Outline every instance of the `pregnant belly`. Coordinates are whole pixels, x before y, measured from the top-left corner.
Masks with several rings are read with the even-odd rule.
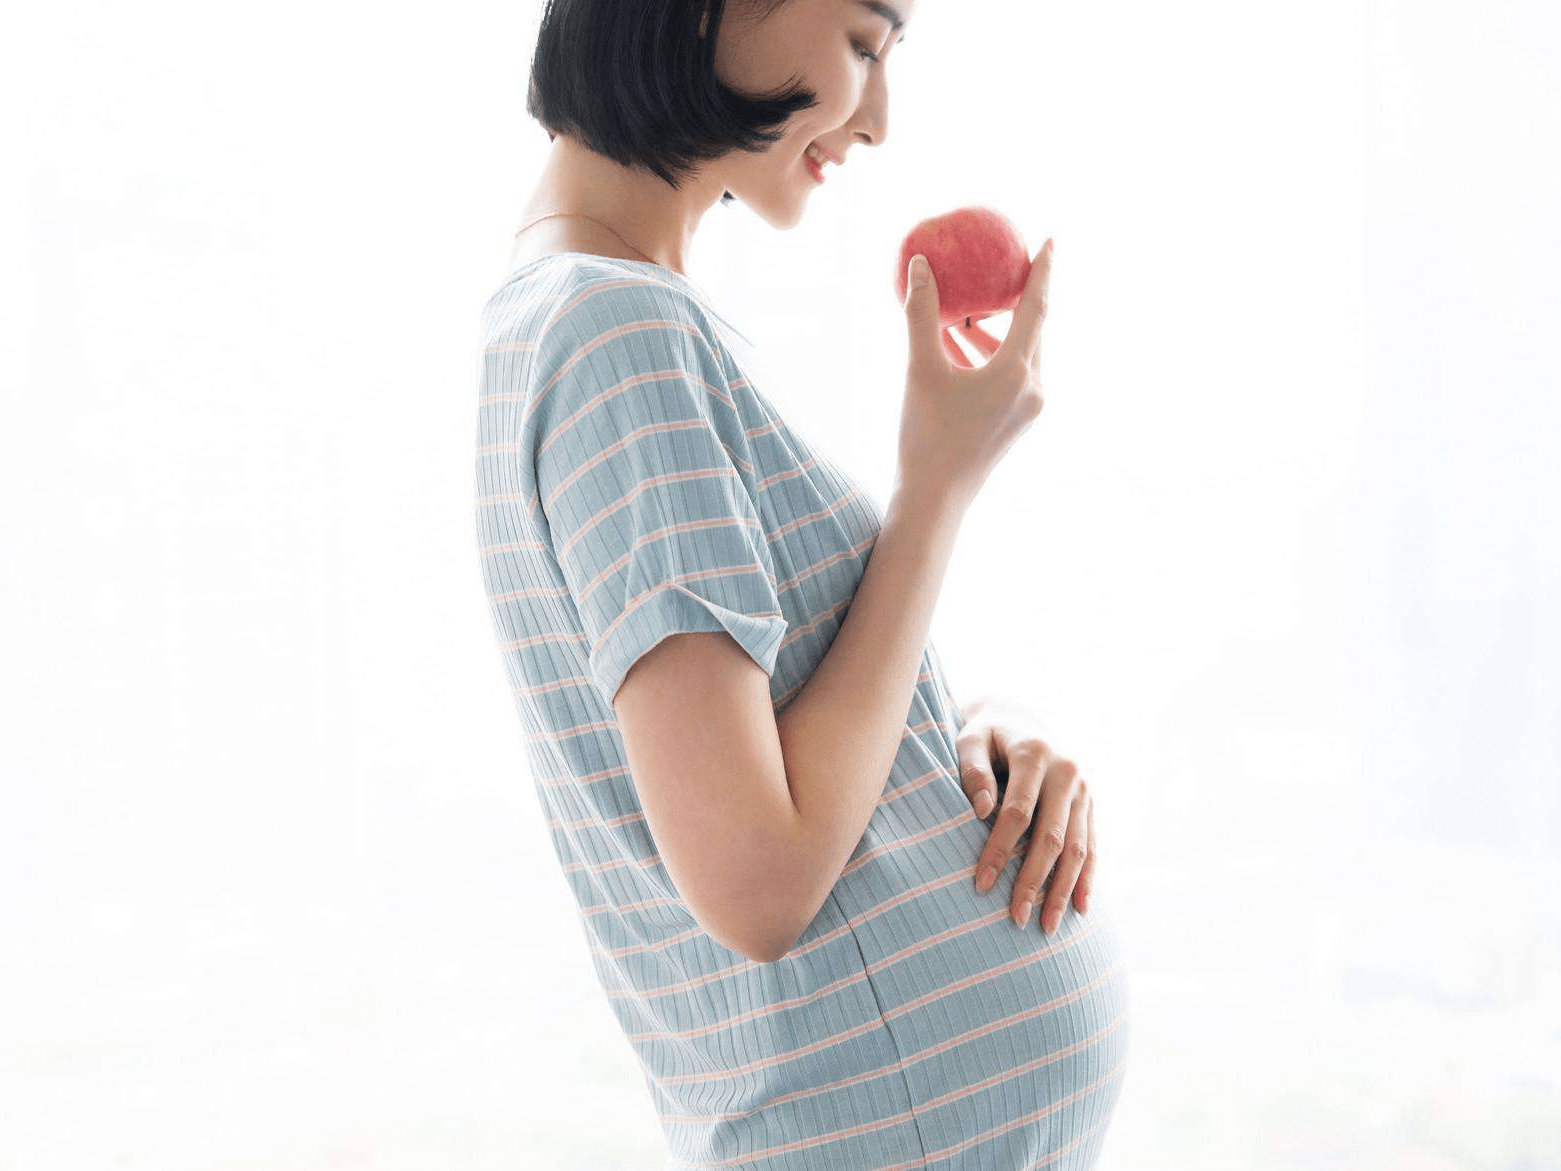
[[[1087,915],[1068,907],[1055,934],[1042,933],[1035,913],[1025,928],[1015,927],[1008,913],[1009,897],[1023,857],[1013,857],[991,892],[976,892],[971,873],[990,832],[958,790],[928,793],[930,787],[880,806],[834,893],[862,948],[869,978],[903,1064],[929,1167],[1027,1167],[1046,1158],[1048,1168],[1092,1168],[1121,1090],[1128,1040],[1128,983],[1108,903],[1095,892]]]

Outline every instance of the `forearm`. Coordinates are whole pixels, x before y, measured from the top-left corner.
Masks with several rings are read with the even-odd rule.
[[[846,617],[829,650],[797,696],[776,718],[795,815],[789,863],[776,881],[787,884],[795,913],[794,931],[785,940],[788,947],[816,915],[861,838],[882,793],[901,742],[938,597],[963,517],[962,509],[896,491]]]

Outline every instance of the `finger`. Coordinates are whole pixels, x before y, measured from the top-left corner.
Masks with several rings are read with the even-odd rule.
[[[1044,743],[1028,739],[1009,751],[999,736],[994,736],[993,745],[998,762],[1007,768],[1007,783],[997,810],[994,828],[978,860],[976,889],[984,893],[990,889],[1012,855],[1020,838],[1030,827],[1046,767],[1052,756]]]
[[[1080,913],[1087,913],[1089,896],[1092,889],[1097,858],[1095,809],[1092,796],[1089,803],[1088,832],[1087,846],[1088,854],[1075,887],[1075,905]]]
[[[1028,360],[1033,359],[1040,342],[1042,324],[1046,315],[1053,246],[1053,240],[1049,240],[1035,256],[1020,300],[1015,308],[1012,322],[1002,348]]]
[[[957,330],[985,359],[990,359],[1002,345],[1002,340],[997,338],[971,319],[967,318],[960,322],[956,322],[951,328]]]
[[[935,338],[944,333],[940,324],[939,299],[936,277],[927,258],[922,255],[924,267],[915,265],[913,256],[906,272],[907,290],[904,308],[906,312],[909,332],[909,358],[913,366],[932,368],[940,349]],[[919,267],[925,279],[919,284],[914,277]]]
[[[943,347],[952,362],[959,366],[966,368],[972,368],[973,364],[967,357],[945,328],[940,333],[943,343]]]
[[[1055,868],[1055,872],[1047,891],[1041,918],[1041,928],[1047,935],[1056,931],[1088,855],[1089,798],[1087,792],[1079,788],[1071,809],[1071,817],[1064,846]]]
[[[959,759],[960,784],[975,810],[977,816],[984,819],[996,805],[997,797],[996,779],[990,752],[989,732],[975,728],[955,738]]]
[[[1076,766],[1065,758],[1053,757],[1043,780],[1038,809],[1032,823],[1028,851],[1015,885],[1011,903],[1015,923],[1023,928],[1033,906],[1040,901],[1040,890],[1066,846],[1070,811],[1077,792],[1073,783],[1077,771]]]

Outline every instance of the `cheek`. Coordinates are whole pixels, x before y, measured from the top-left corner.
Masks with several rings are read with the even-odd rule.
[[[829,109],[839,114],[836,123],[845,120],[860,100],[867,78],[868,64],[853,62],[852,57],[854,50],[844,49],[838,52],[821,53],[816,49],[813,54],[808,75],[808,82],[820,98],[817,110]]]
[[[837,127],[848,119],[861,98],[867,70],[866,63],[854,63],[844,33],[827,34],[842,43],[837,47],[821,41],[821,34],[812,29],[806,35],[788,36],[749,50],[743,59],[734,58],[734,75],[743,79],[745,92],[778,93],[795,85],[813,92],[817,100],[816,105],[795,115],[795,122],[816,128],[809,140],[820,132]]]
[[[780,33],[774,36],[723,39],[717,48],[716,73],[725,85],[749,94],[776,94],[795,86],[812,91],[817,104],[794,115],[784,137],[772,147],[769,155],[754,157],[795,156],[811,141],[839,128],[852,117],[864,94],[867,64],[853,63],[849,46],[833,50],[822,44],[816,30]]]
[[[863,91],[861,80],[850,68],[825,62],[800,77],[801,84],[813,92],[817,103],[793,117],[800,140],[797,144],[799,151],[814,139],[823,137],[836,130],[851,119],[862,99]]]

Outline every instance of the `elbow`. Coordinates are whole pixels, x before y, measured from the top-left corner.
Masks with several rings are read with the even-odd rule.
[[[754,963],[765,964],[777,962],[789,952],[796,939],[783,943],[774,939],[735,935],[706,929],[706,934],[719,945]]]
[[[783,959],[795,949],[799,940],[818,913],[819,907],[813,906],[807,910],[789,902],[787,906],[774,908],[776,913],[765,923],[757,925],[749,940],[748,957],[759,963],[774,963]]]
[[[707,928],[707,932],[717,943],[753,962],[763,964],[778,962],[791,952],[802,932],[776,922],[757,921],[751,915],[741,929],[712,931]]]
[[[768,870],[767,888],[771,893],[768,902],[749,901],[743,953],[756,963],[775,963],[789,955],[816,918],[828,896],[829,885],[816,890],[801,872],[783,873],[773,867]]]
[[[790,953],[817,913],[827,891],[820,892],[811,907],[811,886],[797,868],[801,861],[792,850],[759,846],[741,853],[741,870],[734,864],[718,879],[708,875],[704,887],[690,881],[686,898],[696,920],[716,943],[757,964],[776,963]]]
[[[740,932],[709,933],[719,943],[755,963],[765,964],[778,962],[791,951],[801,933],[794,931],[761,930],[751,924],[748,930]]]
[[[776,963],[786,957],[795,946],[799,936],[793,933],[789,933],[780,940],[772,940],[764,941],[761,946],[752,948],[745,953],[751,961],[762,964]]]

